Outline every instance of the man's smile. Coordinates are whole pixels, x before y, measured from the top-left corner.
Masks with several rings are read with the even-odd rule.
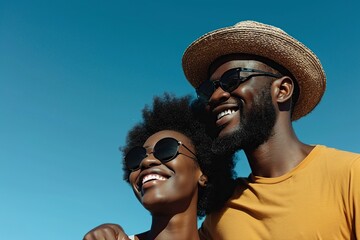
[[[237,111],[232,109],[228,109],[226,110],[225,110],[221,112],[217,115],[217,120],[218,120],[225,116],[233,114]]]

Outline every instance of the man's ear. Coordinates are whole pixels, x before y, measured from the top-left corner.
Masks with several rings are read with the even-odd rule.
[[[208,177],[207,176],[202,174],[198,180],[198,182],[201,187],[205,187],[206,186],[208,181]]]
[[[277,103],[283,103],[287,101],[291,98],[294,91],[294,84],[293,80],[289,77],[287,76],[285,76],[278,79],[274,80],[273,85],[272,83],[274,97]]]

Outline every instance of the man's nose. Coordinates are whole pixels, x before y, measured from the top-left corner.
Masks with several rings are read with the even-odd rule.
[[[230,93],[225,91],[219,86],[213,86],[216,87],[215,91],[213,93],[210,97],[209,101],[209,105],[217,104],[217,103],[225,101],[229,98],[230,98]]]

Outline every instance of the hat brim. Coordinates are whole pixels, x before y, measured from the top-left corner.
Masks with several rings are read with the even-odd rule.
[[[324,93],[326,85],[326,78],[323,69],[319,60],[313,52],[301,43],[281,30],[274,27],[264,27],[256,25],[252,26],[235,26],[219,29],[204,35],[192,43],[185,51],[182,60],[182,64],[185,75],[189,82],[196,88],[204,81],[209,78],[209,66],[218,58],[225,55],[237,53],[242,53],[256,55],[267,58],[285,67],[295,78],[299,86],[299,97],[293,111],[292,120],[296,120],[312,111],[320,101]]]

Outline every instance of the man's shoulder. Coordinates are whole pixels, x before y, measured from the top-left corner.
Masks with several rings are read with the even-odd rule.
[[[340,149],[326,146],[324,145],[317,145],[316,148],[319,149],[321,154],[324,154],[334,156],[332,157],[341,156],[342,158],[359,159],[360,159],[360,153],[358,153],[350,151]]]
[[[335,172],[342,172],[347,173],[352,172],[356,172],[360,174],[360,154],[353,152],[320,145],[316,147],[318,151],[315,157],[320,165],[322,169],[327,169],[329,172],[331,169]]]

